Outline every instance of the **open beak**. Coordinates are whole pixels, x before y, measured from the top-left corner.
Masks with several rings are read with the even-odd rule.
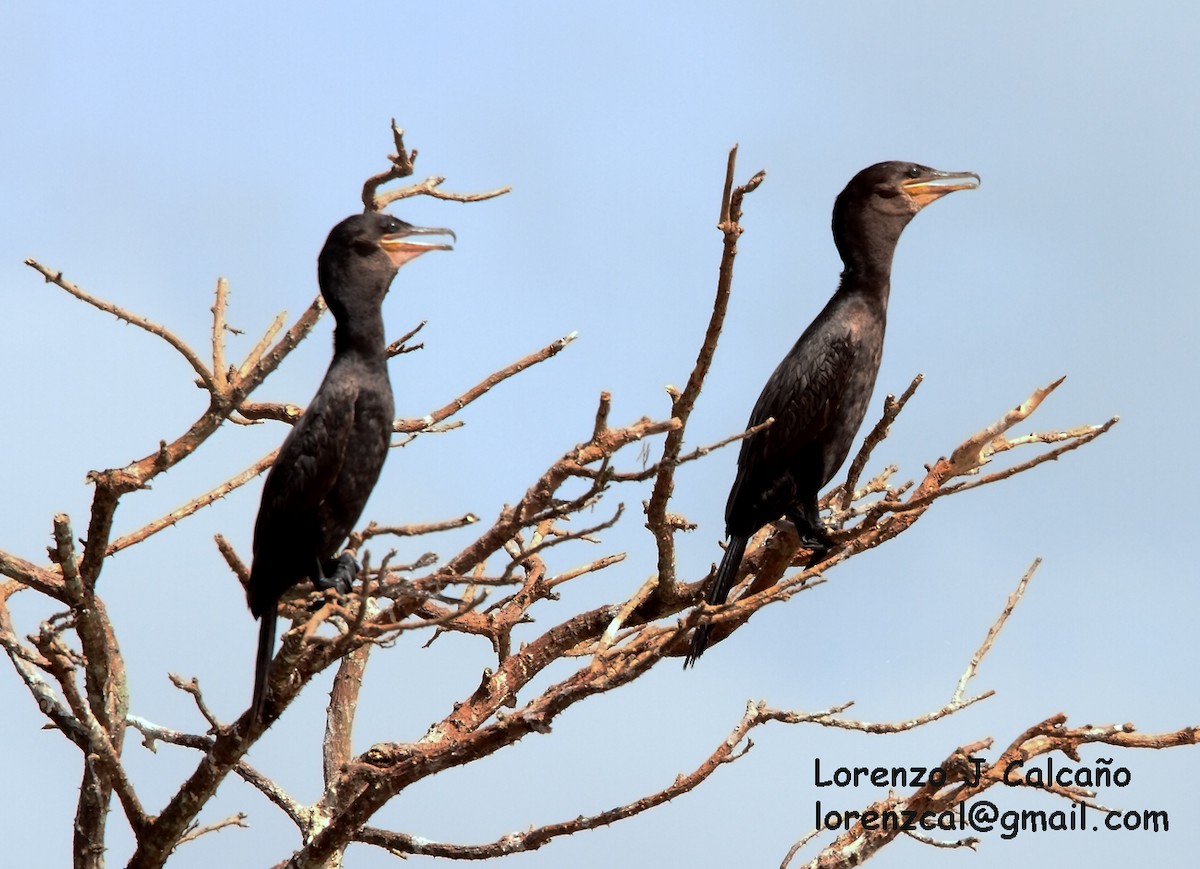
[[[924,176],[902,182],[901,187],[919,209],[950,192],[966,189],[974,189],[980,186],[980,177],[974,173],[957,173],[932,171]]]
[[[436,235],[447,236],[456,241],[455,233],[448,228],[426,227],[406,225],[400,231],[383,236],[380,240],[380,246],[398,268],[427,251],[436,250],[453,250],[452,244],[447,243],[435,243],[416,240],[413,236]]]

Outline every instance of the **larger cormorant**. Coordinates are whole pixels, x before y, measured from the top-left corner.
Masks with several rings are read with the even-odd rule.
[[[354,214],[333,227],[318,259],[318,280],[322,295],[335,320],[333,359],[316,394],[282,445],[266,479],[254,532],[252,565],[247,591],[250,612],[261,620],[252,707],[255,718],[261,718],[274,645],[278,602],[287,589],[309,577],[319,589],[333,588],[347,594],[357,568],[350,553],[333,557],[359,518],[380,473],[387,453],[394,419],[393,396],[388,376],[382,302],[400,266],[429,250],[450,250],[450,244],[418,242],[414,235],[454,235],[449,229],[416,227],[384,213]]]
[[[979,177],[973,173],[946,173],[912,163],[884,162],[866,168],[853,177],[835,201],[831,230],[844,267],[838,289],[773,372],[753,408],[747,428],[775,419],[773,424],[742,441],[737,472],[726,506],[727,547],[707,595],[709,605],[724,603],[733,587],[748,539],[764,525],[785,516],[794,523],[803,545],[820,555],[830,543],[819,517],[817,495],[842,465],[865,415],[881,361],[894,250],[903,229],[921,208],[951,191],[978,187]],[[709,624],[697,627],[684,666],[692,665],[708,646]]]

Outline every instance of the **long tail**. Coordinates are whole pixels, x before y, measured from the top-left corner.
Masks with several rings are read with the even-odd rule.
[[[706,599],[709,604],[716,605],[725,602],[735,582],[748,540],[747,536],[731,535],[729,541],[713,582],[708,591]],[[707,647],[710,633],[710,625],[706,622],[696,627],[689,652],[684,661],[685,669],[695,664]]]
[[[255,672],[255,683],[252,704],[253,718],[261,722],[268,681],[268,676],[272,660],[275,641],[277,617],[276,606],[271,606],[261,617]]]

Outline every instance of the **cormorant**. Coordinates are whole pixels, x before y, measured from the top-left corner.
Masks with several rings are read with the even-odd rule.
[[[414,235],[454,235],[449,229],[416,227],[384,213],[354,214],[333,227],[318,259],[318,280],[322,295],[335,320],[333,359],[316,395],[284,441],[266,479],[254,532],[252,566],[246,594],[252,615],[261,620],[252,707],[255,718],[261,718],[275,638],[278,601],[287,589],[309,577],[318,589],[334,588],[348,594],[357,568],[351,553],[335,554],[356,523],[378,479],[389,445],[394,416],[393,396],[388,376],[382,302],[400,266],[429,250],[451,250],[450,244],[418,242]]]
[[[894,249],[903,229],[921,208],[951,191],[978,187],[979,177],[973,173],[946,173],[913,163],[885,162],[866,168],[853,177],[835,201],[832,222],[834,240],[844,265],[839,288],[770,376],[751,413],[748,429],[774,417],[773,424],[742,441],[737,472],[726,506],[727,547],[707,595],[708,604],[723,604],[734,585],[747,542],[762,527],[784,515],[794,523],[802,544],[818,555],[827,550],[830,542],[819,517],[817,495],[842,465],[865,415],[881,360]],[[708,645],[709,624],[697,627],[684,666],[693,665]]]

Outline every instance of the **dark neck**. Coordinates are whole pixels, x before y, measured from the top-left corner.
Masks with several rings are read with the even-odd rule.
[[[386,345],[382,309],[382,303],[396,271],[385,273],[353,271],[330,267],[322,269],[320,276],[322,291],[327,305],[335,319],[334,342],[335,355],[353,355],[369,359],[375,358],[386,361]]]
[[[337,320],[334,331],[334,356],[355,355],[370,359],[386,360],[386,344],[383,319],[381,311],[377,309],[339,316],[335,313]]]
[[[873,213],[845,219],[841,226],[835,226],[835,240],[844,265],[842,284],[845,288],[851,286],[866,291],[875,290],[883,293],[885,300],[890,281],[890,276],[895,249],[899,238],[909,220],[885,219]]]
[[[867,276],[861,272],[852,270],[848,268],[842,274],[838,289],[838,295],[855,295],[869,300],[872,307],[877,306],[885,312],[888,303],[890,292],[890,277],[886,274],[881,276],[877,275]]]

